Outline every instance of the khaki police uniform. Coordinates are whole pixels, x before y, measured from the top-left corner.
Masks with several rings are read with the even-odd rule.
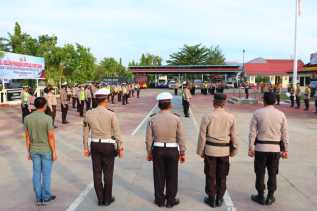
[[[86,107],[86,111],[90,110],[91,109],[92,97],[92,93],[90,87],[86,87],[88,88],[85,88],[85,95]]]
[[[122,149],[122,140],[118,120],[114,112],[110,110],[100,106],[87,112],[84,120],[83,135],[83,141],[84,149],[88,149],[88,144],[89,138],[91,141],[91,155],[92,159],[93,171],[94,186],[99,203],[111,203],[112,197],[113,172],[114,170],[114,160],[118,149]]]
[[[310,87],[306,87],[305,89],[304,96],[305,110],[309,111],[307,110],[309,110],[310,100],[311,95],[311,91]]]
[[[295,108],[300,108],[300,107],[301,101],[300,103],[301,99],[301,90],[299,85],[297,85],[295,91],[296,105],[298,106]]]
[[[266,107],[256,110],[253,116],[250,124],[249,141],[249,150],[255,150],[255,156],[254,165],[256,177],[256,189],[258,192],[258,194],[262,199],[264,194],[265,188],[264,180],[265,176],[265,170],[267,167],[268,175],[268,179],[267,186],[269,194],[273,197],[274,191],[275,193],[277,187],[276,182],[276,177],[278,173],[279,166],[280,152],[283,151],[288,151],[288,131],[287,120],[283,112],[280,111],[273,106],[266,106]]]
[[[175,114],[168,110],[161,110],[159,113],[152,115],[147,125],[146,134],[146,147],[147,153],[153,155],[153,171],[154,179],[155,199],[155,203],[160,206],[164,205],[166,198],[167,204],[172,206],[176,202],[176,198],[178,187],[178,168],[179,156],[184,154],[186,150],[185,141],[185,136],[181,120],[178,115]],[[166,192],[164,195],[164,189],[166,185]]]
[[[65,89],[67,88],[62,88],[60,91],[60,95],[61,107],[62,119],[62,123],[67,123],[66,117],[67,119],[68,105],[68,95],[66,90]]]
[[[135,89],[137,93],[137,98],[141,97],[140,96],[140,86],[141,85],[137,84],[135,85]]]
[[[128,104],[129,91],[127,86],[123,86],[122,89],[122,105],[124,105]]]
[[[188,87],[186,86],[183,91],[183,97],[182,99],[183,109],[185,117],[189,117],[189,111],[190,101],[192,97],[192,96]]]
[[[214,204],[216,199],[220,202],[223,198],[226,191],[226,178],[229,172],[229,156],[234,156],[237,152],[238,148],[238,144],[235,117],[231,114],[225,111],[225,108],[215,108],[212,112],[208,114],[203,117],[201,122],[198,140],[197,150],[197,154],[204,158],[204,165],[205,163],[204,171],[206,176],[206,180],[205,191],[208,196],[209,200]]]

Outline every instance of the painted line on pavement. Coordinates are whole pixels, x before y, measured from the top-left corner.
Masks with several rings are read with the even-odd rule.
[[[224,196],[224,203],[227,209],[225,210],[230,211],[236,211],[236,209],[234,205],[232,200],[228,191],[227,190]],[[197,131],[199,131],[199,127],[196,117],[195,117],[193,112],[192,111],[190,107],[189,109],[191,116],[191,118],[195,127]]]
[[[145,122],[150,116],[156,108],[157,106],[157,104],[154,105],[154,106],[141,122],[139,124],[131,134],[133,136],[135,135]]]
[[[91,183],[86,186],[86,187],[80,194],[71,204],[66,210],[67,211],[75,211],[77,208],[85,198],[92,189],[93,187],[93,183]]]

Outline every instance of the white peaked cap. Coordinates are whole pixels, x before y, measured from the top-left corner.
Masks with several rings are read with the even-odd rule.
[[[157,101],[164,100],[172,100],[173,98],[172,94],[168,92],[163,92],[159,94],[156,99]]]
[[[95,92],[95,96],[99,96],[97,95],[101,96],[108,95],[110,94],[110,90],[108,89],[100,89]]]

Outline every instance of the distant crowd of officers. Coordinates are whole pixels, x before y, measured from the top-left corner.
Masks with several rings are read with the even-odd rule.
[[[140,85],[137,83],[125,83],[112,85],[100,83],[93,83],[85,85],[77,85],[71,86],[64,83],[59,91],[60,97],[60,102],[62,118],[62,123],[65,124],[69,123],[67,120],[67,115],[70,105],[74,109],[79,113],[80,117],[84,117],[84,112],[97,107],[97,103],[95,94],[96,90],[101,89],[105,89],[109,90],[108,100],[113,104],[118,103],[122,103],[123,106],[129,104],[129,98],[134,97],[140,98]],[[56,90],[51,86],[49,86],[44,89],[44,96],[47,101],[47,109],[46,113],[52,117],[53,121],[54,127],[57,128],[55,121],[58,103],[56,95]],[[21,96],[22,122],[24,118],[34,110],[34,101],[35,97],[30,87],[24,87]]]

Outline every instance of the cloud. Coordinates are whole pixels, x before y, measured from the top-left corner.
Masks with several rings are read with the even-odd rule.
[[[173,52],[186,43],[202,43],[208,45],[220,45],[229,60],[241,60],[242,49],[247,49],[247,60],[258,56],[278,58],[289,58],[293,51],[293,33],[294,5],[288,0],[181,0],[157,0],[153,1],[145,0],[105,1],[89,0],[34,0],[28,1],[12,0],[9,4],[4,6],[0,20],[0,32],[1,36],[12,30],[15,21],[19,21],[24,31],[33,35],[46,34],[56,34],[60,40],[60,44],[78,42],[88,46],[99,59],[106,56],[122,57],[126,65],[130,60],[138,58],[141,53],[149,52],[161,55],[167,60],[169,54]],[[312,0],[305,0],[303,7],[303,15],[300,20],[299,35],[299,56],[307,61],[310,53],[317,50],[317,29],[314,25],[316,6]]]

